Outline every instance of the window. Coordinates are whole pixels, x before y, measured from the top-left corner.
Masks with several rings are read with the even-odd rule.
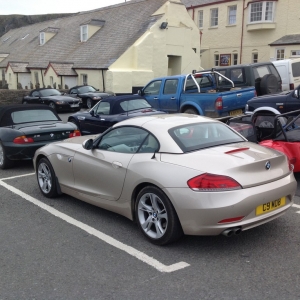
[[[108,115],[110,114],[110,103],[108,102],[99,102],[99,103],[95,109],[94,109],[97,115],[101,114]]]
[[[284,59],[285,55],[285,49],[276,49],[276,60],[280,60]]]
[[[82,83],[83,85],[87,85],[88,83],[88,75],[87,74],[83,74],[81,75],[82,79]]]
[[[37,85],[39,83],[39,79],[38,72],[34,72],[35,82]]]
[[[258,61],[258,53],[252,53],[252,63],[257,63]]]
[[[203,28],[203,10],[201,10],[198,12],[199,20],[199,28]]]
[[[215,9],[211,9],[211,16],[210,25],[211,27],[218,26],[218,8],[213,8]]]
[[[148,95],[154,95],[159,94],[161,83],[160,79],[159,81],[155,81],[150,83],[144,90],[144,93]]]
[[[54,113],[50,110],[44,110],[40,109],[38,110],[30,110],[18,111],[12,112],[11,116],[14,124],[29,122],[42,122],[46,120],[49,121],[58,121],[58,120]]]
[[[231,25],[236,24],[236,19],[237,7],[236,5],[234,6],[229,6],[228,9],[228,25]]]
[[[258,2],[250,4],[250,22],[273,22],[274,10],[274,5],[272,1],[266,1],[262,2]]]
[[[292,50],[291,52],[291,56],[300,56],[300,50]]]
[[[219,66],[219,58],[220,58],[219,54],[215,54],[214,56],[214,60],[215,66]]]
[[[53,87],[53,76],[50,76],[50,86]]]
[[[40,45],[44,45],[45,43],[45,33],[44,32],[40,32]]]
[[[178,80],[177,80],[171,79],[173,80],[166,80],[165,83],[163,94],[175,94],[177,92]]]
[[[87,41],[88,37],[88,26],[86,25],[84,25],[80,27],[81,33],[81,42],[83,42]]]
[[[140,128],[128,126],[114,128],[105,134],[104,134],[98,146],[98,149],[115,152],[124,153],[128,153],[132,154],[137,153],[153,153],[159,149],[159,144],[155,137],[145,130]]]
[[[236,53],[232,55],[232,59],[233,65],[237,65],[238,63],[238,53],[237,55]]]

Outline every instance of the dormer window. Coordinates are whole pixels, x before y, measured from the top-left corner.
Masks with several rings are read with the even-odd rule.
[[[88,25],[83,25],[80,27],[81,31],[81,39],[80,37],[81,42],[83,42],[87,41],[88,37]]]
[[[49,27],[40,31],[40,45],[44,45],[45,44],[51,39],[59,32],[59,28]]]
[[[45,33],[44,32],[40,32],[40,45],[44,45],[45,43]]]
[[[90,38],[105,25],[105,21],[102,20],[92,19],[80,25],[80,40],[81,42],[85,42]]]

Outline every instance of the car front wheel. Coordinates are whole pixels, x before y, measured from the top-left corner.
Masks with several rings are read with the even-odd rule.
[[[86,104],[89,109],[92,108],[93,105],[92,100],[93,99],[89,98],[86,100]]]
[[[49,198],[52,198],[57,196],[58,195],[57,191],[56,178],[54,170],[51,164],[48,159],[44,158],[43,158],[38,162],[37,167],[37,179],[39,186],[40,189],[43,195]]]
[[[2,169],[6,169],[10,167],[11,167],[12,163],[13,162],[9,160],[6,155],[6,150],[1,141],[0,144],[0,168]]]
[[[178,217],[175,210],[167,196],[158,188],[153,186],[149,186],[142,189],[139,193],[136,200],[136,219],[142,232],[151,243],[158,245],[165,245],[179,239],[183,233]]]
[[[57,110],[56,109],[55,103],[51,102],[49,103],[49,107],[53,109],[53,110]]]

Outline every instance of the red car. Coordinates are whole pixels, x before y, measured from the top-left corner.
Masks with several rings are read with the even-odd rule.
[[[294,167],[294,172],[300,172],[300,110],[299,110],[277,115],[272,115],[266,112],[258,112],[252,115],[245,115],[229,119],[227,124],[249,140],[260,144],[260,145],[280,151],[286,154],[290,162]]]

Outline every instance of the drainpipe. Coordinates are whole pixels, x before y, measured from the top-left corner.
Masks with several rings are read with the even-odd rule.
[[[43,87],[45,86],[44,81],[43,72],[41,68],[40,72],[41,70],[41,75]]]
[[[17,85],[17,90],[18,88],[18,82],[19,84],[18,77],[18,73],[16,73]]]
[[[242,62],[242,57],[243,45],[243,41],[244,25],[244,18],[245,10],[247,7],[245,9],[245,0],[243,0],[243,6],[242,10],[243,8],[242,17],[242,28],[241,35],[240,50],[240,65]]]
[[[102,70],[102,74],[103,88],[103,92],[105,92],[105,86],[104,75],[103,68]]]

